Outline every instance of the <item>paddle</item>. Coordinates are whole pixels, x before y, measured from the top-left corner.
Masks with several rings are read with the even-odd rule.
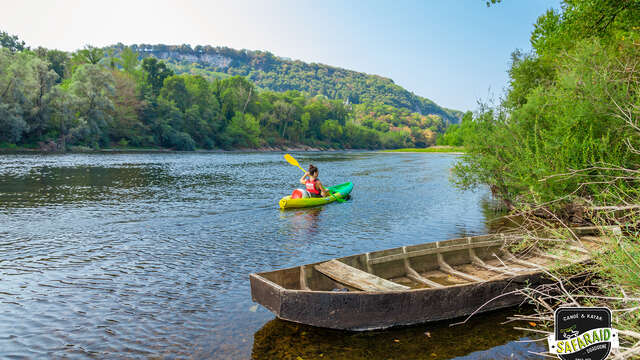
[[[287,162],[292,165],[297,167],[306,173],[307,171],[303,169],[295,158],[294,158],[289,154],[285,154],[284,157]],[[337,197],[329,190],[329,195],[339,202],[345,202],[345,200]]]

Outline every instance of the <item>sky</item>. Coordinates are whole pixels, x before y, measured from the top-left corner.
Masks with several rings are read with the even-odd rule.
[[[529,36],[537,17],[550,8],[560,9],[559,0],[506,0],[487,8],[485,0],[289,0],[253,1],[241,0],[219,1],[207,0],[155,1],[119,0],[102,1],[86,0],[0,0],[0,30],[17,35],[31,47],[39,46],[74,51],[88,44],[100,47],[117,43],[178,44],[225,46],[233,48],[270,51],[278,56],[325,64],[388,77],[415,94],[431,99],[442,106],[465,111],[477,109],[477,100],[485,101],[501,96],[508,83],[507,71],[511,52],[517,49],[530,50]]]

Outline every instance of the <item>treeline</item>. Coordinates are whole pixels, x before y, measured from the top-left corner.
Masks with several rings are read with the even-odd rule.
[[[160,147],[181,150],[207,149],[258,148],[267,146],[300,145],[340,148],[389,148],[427,146],[435,143],[435,133],[443,131],[446,125],[439,116],[424,116],[385,105],[353,105],[341,100],[333,100],[321,95],[313,96],[297,91],[276,92],[260,90],[244,76],[207,79],[200,75],[176,74],[164,62],[152,57],[144,57],[141,62],[137,53],[126,47],[117,53],[112,50],[87,47],[72,54],[41,48],[30,50],[17,37],[0,33],[0,147],[20,146],[65,149],[70,146],[82,146],[96,149],[115,147]]]
[[[396,84],[391,79],[326,65],[285,59],[268,52],[260,51],[238,50],[222,47],[181,45],[177,46],[159,44],[155,45],[141,44],[128,47],[144,57],[154,57],[164,59],[170,67],[178,73],[187,73],[201,75],[210,78],[241,75],[247,78],[261,88],[280,92],[295,90],[315,95],[323,95],[330,99],[341,99],[356,104],[368,103],[386,105],[426,115],[431,114],[439,116],[449,123],[457,123],[462,114],[458,111],[444,108],[430,100],[416,95]],[[117,52],[123,51],[127,46],[120,44],[110,47]]]
[[[510,70],[510,85],[504,99],[496,106],[483,106],[473,116],[466,114],[460,126],[451,126],[439,140],[441,144],[464,145],[468,155],[454,170],[456,183],[465,188],[485,184],[509,206],[519,208],[533,204],[564,204],[575,201],[586,206],[636,203],[638,187],[636,174],[640,166],[640,52],[640,0],[604,1],[562,1],[562,11],[550,10],[538,18],[531,35],[532,53],[513,52]]]
[[[401,131],[410,134],[411,140],[413,147],[422,148],[435,144],[438,134],[442,134],[449,126],[456,126],[450,124],[437,115],[422,115],[403,108],[396,108],[391,106],[378,103],[366,103],[364,104],[358,104],[353,106],[353,115],[356,122],[368,128],[376,130],[383,133]]]

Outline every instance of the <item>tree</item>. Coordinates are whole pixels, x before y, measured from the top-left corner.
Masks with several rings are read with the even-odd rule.
[[[52,110],[50,104],[52,99],[50,93],[56,82],[59,77],[57,73],[51,69],[48,63],[36,57],[32,57],[28,63],[31,68],[34,82],[33,88],[29,90],[31,109],[28,114],[27,119],[29,126],[29,132],[39,141],[46,128]]]
[[[137,53],[133,51],[130,47],[125,47],[120,54],[120,58],[117,63],[121,66],[124,71],[128,73],[133,75],[135,72],[139,63]]]
[[[5,48],[12,52],[18,52],[29,49],[25,44],[25,42],[20,40],[17,35],[10,35],[6,32],[0,30],[0,47]]]
[[[3,120],[2,137],[5,141],[16,142],[20,141],[24,135],[31,131],[40,137],[50,111],[48,104],[50,91],[54,84],[58,74],[48,68],[48,64],[30,52],[13,53],[6,49],[0,49],[0,69],[4,69],[0,73],[0,110]]]
[[[226,128],[224,137],[227,141],[227,146],[242,147],[254,147],[259,145],[259,141],[260,129],[258,121],[250,114],[236,114]]]
[[[111,71],[114,81],[114,91],[112,96],[113,112],[109,126],[109,134],[111,139],[120,141],[124,140],[128,143],[132,143],[139,146],[141,142],[140,136],[147,130],[139,118],[139,114],[145,104],[138,96],[135,79],[128,73],[115,70]]]
[[[112,75],[109,71],[98,65],[92,64],[86,64],[78,67],[74,73],[71,81],[70,90],[77,99],[77,109],[80,119],[85,123],[84,136],[86,141],[91,145],[95,147],[102,145],[108,145],[108,138],[105,131],[108,124],[111,120],[111,116],[113,109],[113,103],[111,99],[114,93],[114,80]]]
[[[157,96],[163,86],[164,80],[168,77],[174,75],[173,71],[168,68],[165,63],[156,59],[157,58],[149,57],[144,59],[142,63],[142,67],[146,74],[146,82],[151,85],[152,90],[153,94]]]
[[[173,75],[168,77],[164,81],[163,87],[160,92],[160,96],[174,103],[180,111],[184,113],[191,104],[191,100],[189,92],[187,90],[185,83],[185,76],[181,75]]]
[[[84,64],[88,64],[95,65],[99,64],[104,57],[104,51],[100,48],[94,47],[90,45],[86,45],[85,48],[77,51],[73,54],[71,59],[72,67],[72,72],[74,72],[76,68]]]
[[[75,116],[77,100],[73,94],[69,91],[68,86],[63,85],[59,85],[52,88],[51,99],[51,106],[53,109],[50,121],[49,128],[57,130],[58,146],[61,151],[66,151],[67,147],[67,143],[74,134],[79,132],[79,126],[83,123]]]
[[[326,120],[321,127],[321,133],[324,139],[333,142],[339,141],[342,136],[343,128],[337,120]]]
[[[58,76],[55,83],[60,83],[65,77],[69,60],[69,56],[66,52],[58,50],[52,50],[41,47],[39,47],[34,51],[39,57],[49,63],[49,69],[55,71]]]

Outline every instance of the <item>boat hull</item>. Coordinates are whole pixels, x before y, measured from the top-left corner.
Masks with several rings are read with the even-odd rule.
[[[284,320],[325,328],[362,331],[452,319],[478,313],[516,306],[524,300],[521,289],[554,282],[546,273],[550,269],[591,262],[592,253],[602,245],[592,237],[581,237],[582,248],[566,240],[556,254],[541,252],[535,249],[522,256],[514,256],[505,245],[508,237],[503,234],[491,234],[408,246],[349,256],[336,259],[279,270],[250,274],[252,300],[262,305]],[[513,235],[513,240],[521,239],[522,235]]]
[[[523,297],[512,292],[527,285],[534,286],[550,281],[541,274],[524,275],[502,280],[434,289],[425,289],[380,293],[352,292],[327,292],[292,290],[282,288],[275,284],[258,278],[252,273],[250,280],[253,301],[261,304],[270,310],[280,319],[325,328],[358,331],[381,329],[397,326],[402,326],[463,317],[475,312],[483,312],[515,306],[523,301]],[[495,299],[482,307],[489,299]]]

